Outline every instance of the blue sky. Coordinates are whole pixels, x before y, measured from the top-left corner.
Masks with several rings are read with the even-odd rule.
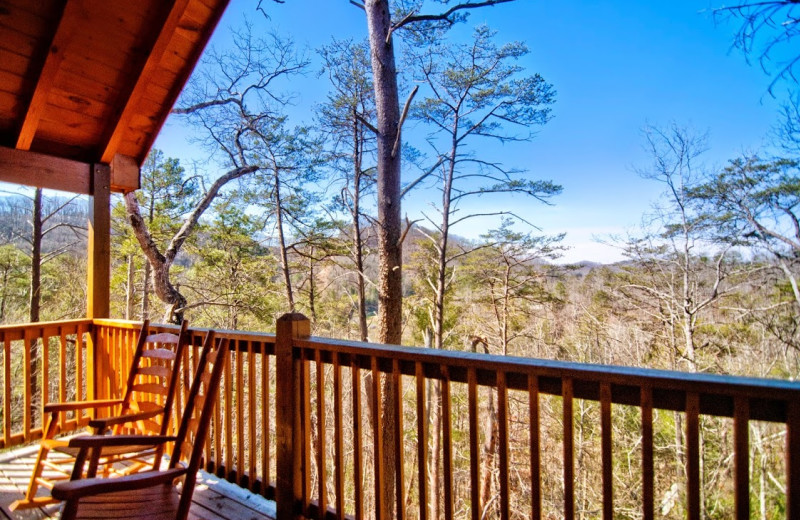
[[[709,133],[710,149],[705,159],[708,165],[720,165],[740,153],[760,149],[777,119],[779,102],[766,92],[771,78],[731,47],[735,26],[713,21],[709,9],[722,3],[703,1],[646,2],[617,0],[570,2],[539,0],[518,0],[512,3],[475,11],[461,31],[463,35],[481,22],[498,30],[498,41],[523,40],[532,50],[522,63],[530,73],[538,72],[558,91],[551,122],[541,128],[533,142],[501,147],[487,145],[487,152],[497,154],[510,166],[528,169],[534,178],[551,179],[565,188],[550,208],[519,199],[483,201],[494,206],[516,210],[549,234],[567,232],[565,244],[571,247],[563,260],[615,261],[621,258],[618,250],[595,240],[635,228],[659,193],[660,185],[639,178],[633,168],[649,164],[640,129],[646,124],[667,125],[673,122]],[[311,51],[335,37],[365,37],[364,14],[346,0],[288,0],[283,6],[264,1],[271,17],[267,21],[254,11],[254,1],[233,0],[210,44],[226,45],[231,27],[241,24],[245,16],[256,24],[256,29],[272,28],[280,33],[290,32],[297,44]],[[297,83],[299,93],[291,113],[294,118],[311,122],[314,104],[324,99],[326,80],[311,74]],[[177,120],[169,120],[156,144],[168,155],[186,159],[203,154],[186,144],[187,129]],[[404,202],[404,210],[412,219],[434,194],[421,191]],[[486,230],[490,222],[478,222],[453,231],[472,238]]]

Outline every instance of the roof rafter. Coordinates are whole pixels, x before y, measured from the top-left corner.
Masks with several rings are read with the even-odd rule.
[[[63,60],[70,41],[78,30],[81,21],[84,17],[82,14],[84,7],[80,1],[71,1],[66,4],[49,47],[48,53],[41,70],[33,93],[24,116],[17,139],[16,148],[20,150],[29,150],[32,143],[56,76]]]
[[[148,86],[162,58],[167,51],[169,43],[179,25],[180,20],[190,0],[173,0],[173,4],[151,49],[139,72],[137,80],[121,111],[119,117],[111,129],[108,139],[102,152],[100,161],[104,163],[111,162],[116,153],[133,116],[136,114]]]

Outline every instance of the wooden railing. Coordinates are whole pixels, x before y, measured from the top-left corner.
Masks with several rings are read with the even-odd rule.
[[[3,428],[0,449],[31,442],[42,436],[42,407],[49,402],[82,399],[86,399],[91,395],[93,366],[92,320],[75,320],[68,321],[9,326],[0,326],[0,364],[2,368],[0,379],[3,390],[1,415]],[[63,421],[61,428],[66,431],[72,430],[88,422],[89,416],[75,415]]]
[[[206,468],[221,477],[277,501],[279,518],[388,518],[390,506],[395,518],[576,518],[592,502],[592,517],[614,518],[620,507],[637,506],[626,515],[648,519],[665,507],[679,507],[682,518],[699,519],[705,511],[704,465],[712,455],[733,460],[732,472],[712,484],[729,495],[736,518],[749,518],[755,494],[751,458],[756,428],[767,428],[786,456],[769,479],[785,488],[772,509],[795,519],[800,513],[800,385],[792,382],[657,371],[370,344],[309,337],[309,321],[299,315],[286,315],[277,322],[277,335],[224,331],[217,334],[230,338],[233,355],[227,369],[206,450]],[[84,321],[2,327],[3,448],[34,440],[41,435],[41,404],[59,399],[112,397],[118,394],[140,324],[107,320]],[[25,353],[26,345],[46,345],[37,375],[25,371],[34,355]],[[726,453],[707,455],[707,438],[714,432]],[[664,429],[673,431],[670,466],[664,464]],[[207,330],[190,328],[192,346],[200,346]],[[64,430],[80,426],[88,418],[75,416],[64,423]],[[30,382],[37,376],[42,395],[29,395]],[[189,349],[183,366],[192,367],[195,349]],[[664,471],[679,462],[681,472]],[[159,325],[154,330],[177,330],[173,326]],[[395,389],[385,400],[384,389]]]
[[[777,437],[783,437],[785,502],[773,509],[785,509],[786,518],[800,518],[800,385],[792,382],[660,371],[379,345],[308,337],[308,322],[295,314],[279,319],[277,340],[278,430],[279,445],[278,516],[285,519],[301,515],[312,518],[387,518],[389,505],[393,503],[395,518],[482,518],[488,502],[481,495],[489,453],[482,449],[481,430],[497,418],[497,492],[488,499],[497,505],[487,517],[575,518],[579,443],[575,440],[579,421],[600,426],[594,463],[599,498],[589,516],[616,519],[615,497],[627,490],[615,489],[615,457],[621,453],[638,460],[636,500],[639,509],[630,514],[646,519],[654,519],[657,501],[673,479],[656,472],[655,418],[674,420],[683,448],[677,451],[684,467],[676,494],[687,519],[699,519],[704,512],[702,501],[703,430],[710,421],[721,421],[731,432],[730,452],[734,462],[730,481],[713,484],[729,490],[737,519],[750,518],[750,426],[778,423]],[[614,423],[637,419],[636,438],[623,447],[614,438]],[[378,411],[386,377],[395,385],[390,401],[383,406],[399,418],[391,429]],[[542,486],[548,475],[551,482],[560,478],[562,486]],[[441,428],[441,438],[431,443],[432,429]],[[545,408],[556,412],[555,420],[546,421]],[[439,409],[438,420],[427,421],[434,408]],[[442,498],[438,512],[431,506],[437,496]],[[385,448],[395,452],[392,458],[383,456]],[[552,475],[554,465],[561,475]]]

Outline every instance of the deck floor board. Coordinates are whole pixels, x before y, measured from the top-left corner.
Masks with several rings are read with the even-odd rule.
[[[207,473],[200,472],[193,496],[193,503],[189,518],[193,520],[275,520],[275,503]],[[45,520],[58,518],[59,506],[55,504],[44,507],[11,512],[8,508],[11,503],[24,495],[35,459],[37,447],[33,446],[11,451],[0,453],[0,520]],[[50,493],[46,490],[40,490],[40,494]]]

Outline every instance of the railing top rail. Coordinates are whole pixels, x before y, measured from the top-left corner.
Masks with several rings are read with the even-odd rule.
[[[22,329],[35,328],[71,327],[81,325],[91,325],[94,321],[90,319],[77,319],[73,320],[67,320],[31,323],[25,323],[5,325],[0,325],[0,333]]]
[[[428,348],[377,344],[316,337],[294,339],[295,347],[334,352],[346,355],[397,359],[402,362],[444,366],[463,369],[474,368],[479,371],[502,372],[508,374],[528,374],[561,379],[570,378],[580,381],[603,382],[619,385],[712,394],[783,400],[787,401],[800,399],[800,382],[784,380],[700,373],[693,373],[655,369],[582,363],[456,351],[441,351]],[[403,373],[413,374],[413,369],[409,366]],[[387,372],[392,369],[387,365],[380,369]]]

